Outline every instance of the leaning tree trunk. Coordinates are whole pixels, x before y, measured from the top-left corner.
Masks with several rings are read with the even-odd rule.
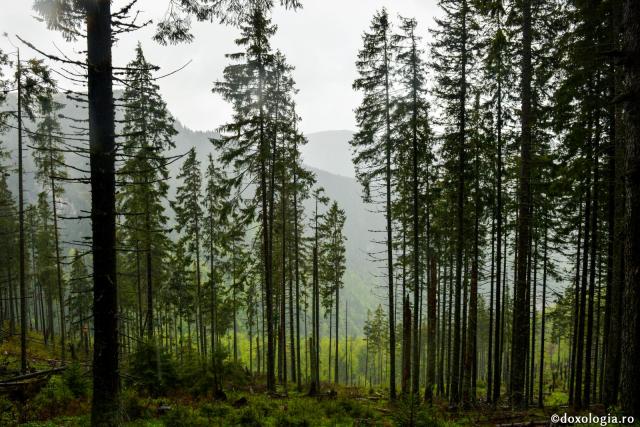
[[[84,2],[87,16],[87,60],[91,186],[92,199],[91,204],[94,294],[93,305],[94,335],[93,378],[93,391],[91,424],[97,426],[115,426],[120,424],[119,396],[120,392],[118,309],[116,263],[115,190],[115,137],[111,47],[112,40],[110,0],[97,0],[92,2]]]

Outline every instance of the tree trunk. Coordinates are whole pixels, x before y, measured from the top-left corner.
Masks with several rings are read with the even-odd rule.
[[[93,308],[94,330],[93,387],[91,423],[95,426],[117,426],[120,421],[119,396],[120,392],[118,310],[117,277],[116,273],[115,192],[115,141],[114,108],[112,85],[111,44],[112,42],[110,0],[97,0],[84,3],[86,7],[89,127],[92,206],[91,210],[94,293]]]
[[[295,291],[296,295],[295,310],[296,338],[296,349],[297,357],[296,361],[297,373],[297,384],[299,392],[302,388],[301,369],[300,330],[300,283],[299,250],[299,227],[298,222],[299,218],[298,211],[298,184],[297,180],[298,174],[298,159],[294,157],[293,174],[293,186],[294,190],[293,197],[294,223],[294,258],[295,280]],[[294,151],[297,157],[297,139],[294,139]]]
[[[451,374],[451,389],[449,395],[450,404],[455,407],[460,401],[461,384],[460,380],[461,342],[461,316],[460,309],[462,286],[462,278],[464,243],[464,233],[465,167],[466,114],[466,89],[467,83],[466,76],[467,54],[467,22],[468,6],[467,1],[463,0],[461,8],[462,21],[461,60],[461,71],[459,100],[460,108],[458,115],[458,122],[459,130],[458,139],[457,203],[456,216],[457,220],[456,235],[456,263],[455,286],[453,356]]]
[[[498,80],[497,107],[497,146],[496,211],[496,267],[495,290],[495,316],[493,361],[493,389],[490,391],[491,395],[490,402],[497,403],[500,397],[501,389],[501,332],[502,328],[501,305],[501,282],[502,276],[501,272],[502,262],[502,158],[502,86],[501,73],[498,73]],[[498,62],[501,64],[501,55]]]
[[[336,293],[335,316],[335,353],[334,360],[335,358],[334,365],[334,383],[338,384],[339,380],[339,306],[339,286],[340,285],[336,284]]]
[[[598,163],[599,153],[600,123],[599,114],[596,112],[595,125],[595,134],[593,150],[593,203],[591,219],[591,228],[590,257],[589,286],[588,291],[589,295],[587,313],[587,322],[585,356],[585,367],[583,405],[588,408],[591,402],[592,356],[593,327],[594,319],[594,308],[595,290],[598,237],[598,218],[599,180],[599,167]]]
[[[547,247],[548,249],[547,240],[547,236],[548,230],[545,219],[544,243],[543,252],[543,268],[542,291],[542,300],[541,323],[540,346],[539,374],[538,401],[538,407],[542,409],[544,405],[543,398],[544,353],[545,349],[544,346],[545,342],[546,302],[547,276]]]
[[[272,269],[271,246],[268,197],[267,192],[267,168],[266,164],[269,153],[269,149],[265,134],[266,130],[265,127],[263,94],[264,66],[261,66],[259,72],[258,96],[260,108],[259,118],[260,122],[259,136],[260,140],[260,181],[261,203],[262,236],[263,244],[263,262],[265,286],[266,312],[267,334],[267,361],[266,365],[267,377],[267,389],[271,392],[275,392],[275,347],[273,325],[273,290]]]
[[[590,236],[589,229],[591,222],[591,216],[597,213],[591,211],[592,202],[591,198],[597,196],[592,194],[591,177],[592,153],[591,141],[588,141],[587,149],[588,153],[587,163],[589,168],[587,173],[585,211],[584,226],[584,248],[583,252],[581,286],[579,298],[578,326],[577,337],[576,359],[574,394],[575,407],[582,408],[583,404],[582,397],[584,350],[584,343],[586,312],[586,299],[588,284],[588,263],[590,251]],[[591,133],[591,123],[589,126],[589,133]]]
[[[20,326],[20,359],[21,373],[25,374],[27,371],[27,296],[25,266],[25,260],[26,256],[25,251],[24,218],[24,197],[23,170],[22,111],[22,76],[20,56],[18,49],[17,58],[17,74],[18,96],[17,104],[18,138],[18,164],[19,204],[18,208],[19,216],[19,264]]]
[[[618,400],[620,377],[621,353],[621,328],[623,307],[622,300],[624,284],[623,279],[622,257],[623,243],[623,214],[624,193],[623,168],[622,162],[624,155],[624,147],[618,131],[620,115],[619,106],[610,101],[608,109],[609,133],[609,140],[607,152],[608,158],[608,182],[607,219],[608,231],[607,254],[607,280],[604,333],[604,350],[605,356],[603,394],[603,404],[608,408],[616,404]],[[614,57],[609,64],[610,71],[609,80],[609,96],[611,100],[615,98],[620,81],[620,75]],[[612,4],[611,17],[611,40],[617,40],[619,33],[619,12],[616,4]],[[616,49],[620,47],[614,41],[612,48]]]
[[[390,370],[389,381],[389,396],[392,401],[396,398],[396,378],[395,367],[396,345],[394,289],[393,254],[392,220],[391,205],[392,178],[391,157],[391,125],[390,112],[391,108],[390,103],[390,84],[389,67],[388,36],[385,31],[384,50],[385,90],[385,123],[386,127],[385,138],[385,170],[386,204],[385,208],[386,216],[386,231],[388,290],[388,311],[389,333],[389,366]]]
[[[436,349],[437,301],[436,289],[437,279],[436,256],[432,254],[430,258],[430,276],[427,300],[427,362],[426,360],[427,370],[425,392],[425,401],[431,403],[433,399],[433,392],[436,382]]]
[[[419,334],[420,326],[419,317],[421,301],[420,300],[420,250],[419,215],[420,209],[418,192],[419,188],[418,173],[418,149],[417,126],[418,113],[417,96],[417,88],[413,84],[412,91],[412,183],[412,205],[413,235],[413,298],[414,302],[413,323],[413,336],[412,393],[417,396],[419,392],[420,362],[420,355]],[[412,66],[413,82],[418,82],[417,55],[417,48],[415,40],[412,37]],[[426,180],[428,180],[428,170],[425,170]],[[430,389],[434,381],[430,382],[428,386]]]
[[[582,197],[580,195],[578,219],[578,232],[576,248],[576,256],[574,298],[573,323],[572,338],[570,360],[569,387],[569,406],[573,406],[575,398],[575,379],[577,360],[578,332],[579,326],[580,300],[580,265],[581,259],[582,227]]]
[[[65,334],[64,296],[62,278],[62,272],[60,256],[58,222],[57,207],[57,202],[55,182],[55,178],[52,173],[50,179],[51,187],[53,222],[54,239],[56,263],[56,277],[59,302],[60,324],[61,354],[61,359],[64,364],[66,349]],[[51,165],[53,165],[53,148],[51,142],[52,135],[49,133],[49,160]]]
[[[626,148],[625,153],[625,188],[626,192],[625,209],[626,238],[624,256],[625,273],[624,306],[622,329],[622,346],[621,399],[623,412],[636,418],[640,417],[640,360],[640,317],[638,310],[640,303],[640,224],[638,220],[640,216],[640,45],[640,2],[633,0],[625,0],[623,12],[623,50],[624,55],[623,88],[623,120],[625,131]]]
[[[402,365],[402,393],[405,398],[409,395],[409,388],[408,386],[411,375],[411,332],[412,330],[411,325],[412,321],[411,316],[411,310],[409,296],[405,295],[403,298],[403,341],[402,345],[403,347],[402,358],[403,356]]]
[[[512,355],[510,384],[512,404],[516,407],[521,407],[527,404],[524,398],[525,357],[527,352],[529,333],[529,309],[526,296],[527,290],[527,265],[531,226],[531,193],[530,182],[531,178],[532,146],[531,76],[532,72],[531,57],[532,31],[531,26],[531,0],[522,0],[522,22],[521,107],[521,159],[518,198],[518,240],[517,280],[515,284],[513,315]]]

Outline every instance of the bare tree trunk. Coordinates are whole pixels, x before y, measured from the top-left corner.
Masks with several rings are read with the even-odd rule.
[[[575,378],[576,370],[579,322],[580,304],[579,299],[580,293],[580,265],[581,259],[582,227],[582,197],[580,195],[578,221],[578,232],[576,248],[576,259],[575,274],[573,322],[572,339],[570,357],[569,390],[569,405],[573,406],[575,398]]]
[[[542,408],[544,406],[543,395],[544,355],[545,349],[544,345],[545,345],[546,300],[547,280],[547,260],[548,262],[547,251],[548,247],[547,240],[548,228],[546,224],[546,218],[545,220],[543,255],[543,268],[542,291],[541,329],[540,340],[539,380],[538,389],[538,407]]]
[[[409,396],[409,388],[408,386],[411,375],[411,322],[412,324],[409,296],[405,295],[403,298],[403,342],[402,344],[403,348],[402,357],[403,355],[402,366],[402,393],[404,397]]]
[[[436,384],[436,351],[437,303],[436,287],[437,285],[437,271],[435,255],[432,254],[430,258],[430,277],[427,298],[427,362],[426,360],[427,370],[425,392],[425,401],[432,403],[433,397],[433,390]]]
[[[600,130],[600,121],[599,114],[596,112],[595,125],[595,134],[593,150],[593,210],[591,218],[591,236],[590,257],[589,286],[588,291],[589,295],[587,313],[586,347],[585,348],[585,367],[583,405],[588,408],[591,402],[592,356],[593,327],[594,319],[594,309],[595,289],[598,237],[598,225],[599,173],[598,157]]]
[[[18,49],[17,54],[17,74],[18,98],[17,102],[18,138],[18,164],[19,204],[18,208],[19,216],[19,270],[20,320],[20,361],[21,371],[24,375],[27,371],[27,298],[25,266],[25,260],[26,256],[25,251],[24,218],[24,196],[23,173],[23,151],[22,130],[23,126],[22,119],[22,76],[20,56]]]

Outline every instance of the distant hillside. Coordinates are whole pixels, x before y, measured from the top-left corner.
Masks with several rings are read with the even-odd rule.
[[[332,130],[307,134],[308,144],[301,148],[301,152],[304,163],[314,168],[324,170],[334,174],[352,178],[356,176],[353,164],[351,160],[351,150],[349,143],[353,136],[353,132],[348,130]]]
[[[349,303],[349,323],[352,334],[360,333],[366,317],[366,308],[372,308],[379,302],[375,266],[367,257],[367,252],[373,251],[371,230],[384,228],[383,218],[368,211],[361,198],[361,188],[353,177],[353,168],[350,158],[348,142],[352,135],[351,131],[327,131],[309,134],[309,143],[304,149],[303,153],[305,162],[316,175],[319,186],[323,187],[329,197],[337,201],[346,213],[345,233],[347,237],[347,269],[344,294]],[[214,151],[209,139],[217,137],[217,133],[194,131],[177,122],[176,146],[172,154],[184,153],[194,146],[203,165],[208,154]],[[65,193],[62,205],[62,216],[86,216],[90,208],[90,194],[88,186],[79,184],[65,184]],[[62,237],[63,242],[76,242],[87,238],[90,233],[90,223],[86,220],[65,220],[61,221]],[[34,180],[34,164],[30,150],[27,146],[24,159],[26,199],[27,203],[34,202],[40,190]],[[15,130],[11,129],[0,137],[1,144],[10,152],[12,165],[16,166],[17,136]],[[174,162],[170,167],[170,184],[169,198],[175,197],[176,180],[181,162]],[[67,155],[67,162],[76,168],[88,170],[88,160],[75,156]],[[78,119],[85,111],[68,105],[62,113]],[[16,174],[13,171],[8,181],[15,196],[17,189]],[[14,98],[8,100],[8,109],[16,102]],[[306,210],[311,211],[311,202],[307,201]],[[70,175],[78,176],[78,172],[70,170]]]

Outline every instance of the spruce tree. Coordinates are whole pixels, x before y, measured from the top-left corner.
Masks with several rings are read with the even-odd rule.
[[[64,188],[57,180],[64,180],[68,177],[65,164],[62,130],[58,118],[63,105],[55,101],[51,93],[40,99],[40,118],[35,131],[31,136],[34,142],[34,150],[33,155],[36,168],[36,177],[44,189],[50,193],[52,217],[51,226],[54,239],[56,274],[56,285],[59,308],[61,351],[61,357],[64,362],[66,349],[65,340],[65,307],[64,287],[62,275],[62,267],[58,220],[58,198],[64,196]]]
[[[353,89],[363,91],[363,102],[356,110],[356,119],[359,128],[350,143],[354,150],[354,161],[358,181],[364,186],[365,201],[377,201],[377,191],[382,192],[381,198],[386,219],[386,251],[388,298],[389,340],[389,365],[390,369],[389,382],[389,393],[392,400],[396,398],[396,388],[395,357],[396,353],[393,250],[392,209],[393,176],[392,159],[395,150],[392,145],[391,124],[392,57],[394,50],[390,20],[387,12],[384,8],[373,16],[369,31],[363,34],[363,48],[359,51],[356,66],[359,76],[353,83]]]
[[[236,63],[226,67],[224,73],[224,81],[216,83],[214,90],[234,106],[234,115],[232,121],[221,128],[223,134],[221,139],[214,141],[214,145],[221,150],[221,160],[223,164],[232,166],[236,174],[236,180],[255,183],[257,190],[255,194],[260,211],[263,262],[265,286],[267,339],[267,386],[270,391],[275,391],[275,358],[273,261],[270,224],[273,213],[269,201],[273,188],[267,185],[271,172],[269,166],[273,155],[269,137],[270,112],[268,103],[269,95],[267,82],[271,76],[274,57],[270,47],[269,40],[276,30],[262,9],[256,7],[241,27],[241,37],[235,41],[238,46],[244,48],[245,52],[226,55]]]
[[[453,345],[451,368],[451,391],[449,395],[450,404],[456,406],[461,399],[460,362],[462,358],[461,326],[463,321],[461,314],[461,306],[463,271],[463,258],[467,241],[465,236],[466,221],[465,208],[467,196],[465,195],[467,162],[466,158],[468,133],[467,116],[467,95],[470,83],[469,74],[473,64],[473,34],[476,29],[474,5],[466,0],[441,0],[439,4],[444,13],[443,17],[436,20],[437,28],[433,30],[434,40],[432,51],[432,66],[436,76],[435,94],[442,106],[445,116],[443,123],[445,130],[443,137],[443,150],[446,157],[446,168],[452,185],[455,185],[455,260]]]
[[[323,293],[331,300],[335,294],[335,337],[334,382],[338,383],[339,377],[338,364],[339,358],[339,327],[340,289],[344,287],[343,279],[346,269],[345,243],[346,239],[343,233],[344,226],[346,219],[345,212],[340,208],[335,200],[324,215],[323,221],[320,227],[321,240],[319,253],[320,263],[321,279],[323,283]]]
[[[203,217],[203,212],[201,204],[202,182],[201,164],[197,158],[195,148],[191,148],[188,152],[177,177],[183,182],[176,190],[176,199],[171,204],[176,214],[176,228],[185,240],[187,249],[190,255],[194,256],[195,270],[195,300],[196,332],[198,348],[204,351],[204,344],[202,316],[201,273],[200,257]]]
[[[135,50],[136,58],[127,65],[126,76],[127,84],[120,101],[124,107],[123,130],[125,137],[122,150],[123,163],[118,172],[122,180],[118,183],[122,189],[118,195],[118,211],[124,216],[122,226],[126,233],[126,245],[134,251],[143,251],[146,288],[146,314],[144,322],[148,339],[152,337],[155,325],[154,318],[154,284],[161,281],[167,246],[165,232],[167,221],[163,203],[167,196],[168,186],[168,160],[166,152],[175,147],[173,139],[177,132],[174,127],[174,120],[169,113],[159,93],[159,88],[153,79],[152,72],[156,67],[146,60],[140,43]]]
[[[422,268],[421,254],[428,254],[429,232],[425,227],[428,221],[429,207],[425,205],[429,198],[429,181],[432,177],[432,138],[429,122],[429,106],[426,96],[426,65],[422,57],[423,51],[420,46],[421,38],[416,34],[417,24],[416,19],[400,17],[399,33],[393,36],[393,44],[397,50],[395,58],[397,79],[399,84],[398,93],[394,98],[394,138],[397,139],[398,153],[396,160],[398,170],[399,198],[396,202],[407,217],[411,218],[411,223],[406,226],[411,232],[407,232],[410,246],[411,267],[413,298],[412,360],[411,364],[412,380],[411,390],[414,395],[419,394],[420,350],[419,338],[422,285],[424,274]],[[435,379],[435,353],[429,353],[427,360],[427,394],[429,394]],[[435,329],[428,336],[428,351],[435,350]]]

